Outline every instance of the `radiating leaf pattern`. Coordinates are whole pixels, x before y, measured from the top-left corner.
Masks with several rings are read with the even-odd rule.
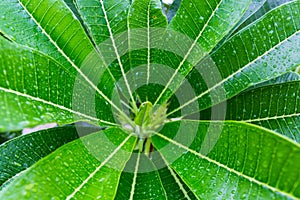
[[[300,199],[300,145],[300,112],[299,75],[293,71],[300,65],[300,19],[299,15],[300,1],[242,0],[176,0],[170,5],[163,5],[159,0],[1,0],[0,8],[0,131],[20,130],[27,127],[53,122],[63,126],[18,137],[0,146],[1,185],[0,190],[0,199],[250,199]],[[148,128],[160,117],[166,119],[160,128]],[[78,121],[86,121],[98,127],[82,127],[76,124],[66,125]],[[160,105],[168,108],[166,115],[160,112]],[[151,105],[151,109],[143,110],[145,105]]]

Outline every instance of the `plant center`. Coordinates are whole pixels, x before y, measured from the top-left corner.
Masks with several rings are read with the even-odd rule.
[[[164,123],[166,119],[167,113],[167,104],[153,106],[151,102],[147,101],[140,105],[136,112],[133,112],[132,116],[131,117],[131,121],[128,121],[128,119],[123,119],[121,116],[120,120],[124,129],[128,131],[128,130],[134,134],[138,137],[138,140],[135,148],[139,150],[139,152],[145,152],[146,156],[147,155],[152,151],[151,148],[151,137]]]

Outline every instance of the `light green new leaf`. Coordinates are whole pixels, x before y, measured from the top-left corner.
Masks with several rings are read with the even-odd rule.
[[[120,175],[126,163],[135,144],[136,139],[116,128],[112,128],[102,132],[94,133],[76,140],[65,145],[39,161],[12,181],[11,183],[0,192],[0,199],[50,199],[48,198],[69,199],[74,198],[81,199],[85,197],[109,199],[113,198],[116,192]]]
[[[230,122],[216,122],[182,121],[167,123],[161,133],[157,133],[153,138],[154,145],[162,154],[171,166],[184,181],[199,199],[238,199],[242,198],[275,199],[295,199],[300,197],[299,171],[300,163],[295,161],[300,159],[300,145],[286,139],[275,133],[252,125],[248,125],[244,123]],[[186,134],[182,137],[186,131],[191,131],[198,126],[198,131],[194,138],[191,136],[187,141]],[[180,132],[179,126],[184,124],[186,128],[184,132]]]

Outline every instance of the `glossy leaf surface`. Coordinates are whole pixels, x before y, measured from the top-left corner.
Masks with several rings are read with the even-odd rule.
[[[26,169],[61,146],[78,138],[78,130],[80,130],[82,134],[88,134],[92,132],[96,132],[98,129],[89,127],[73,126],[67,127],[61,127],[44,130],[32,133],[28,135],[24,135],[14,139],[0,146],[1,157],[0,166],[1,172],[0,181],[1,185],[7,180],[15,175],[20,172]]]
[[[267,199],[273,198],[280,199],[299,198],[299,168],[300,162],[293,162],[299,159],[300,153],[299,144],[295,143],[269,131],[243,123],[229,122],[224,123],[209,122],[211,123],[192,121],[182,121],[191,132],[198,125],[198,130],[194,138],[188,140],[184,138],[185,144],[177,131],[180,126],[180,122],[166,124],[163,130],[153,138],[154,144],[160,151],[170,165],[183,179],[187,185],[199,199],[216,198],[220,198],[225,199],[232,198],[236,199],[245,197]],[[209,128],[213,128],[211,132],[207,132]],[[167,144],[169,148],[162,148],[166,146]],[[174,162],[174,157],[178,158]]]
[[[0,131],[11,131],[53,122],[63,125],[80,121],[86,121],[101,127],[101,131],[87,135],[72,126],[64,126],[19,137],[0,146],[3,157],[0,161],[2,167],[1,182],[7,181],[0,189],[0,199],[201,199],[300,199],[300,166],[299,125],[299,75],[293,72],[300,64],[300,15],[300,0],[286,2],[278,1],[275,7],[270,0],[175,0],[170,6],[162,5],[160,0],[1,0],[0,5]],[[269,9],[263,10],[267,4]]]
[[[86,195],[96,198],[102,198],[107,199],[114,196],[119,177],[126,161],[129,159],[130,153],[135,143],[135,138],[123,133],[118,129],[113,128],[105,131],[91,134],[69,143],[60,148],[56,151],[38,162],[17,178],[1,191],[0,198],[7,198],[37,199],[44,198],[64,198],[68,199],[73,198],[81,198]],[[118,134],[118,140],[114,139],[116,134]],[[99,183],[98,187],[94,187],[95,183]],[[55,181],[55,187],[52,186]]]

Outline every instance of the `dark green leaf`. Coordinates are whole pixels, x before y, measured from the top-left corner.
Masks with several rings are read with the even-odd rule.
[[[201,119],[209,120],[212,115],[212,110],[219,110],[227,103],[226,120],[233,120],[242,121],[255,124],[269,129],[284,135],[299,143],[300,141],[300,106],[299,102],[300,94],[299,96],[300,82],[298,81],[279,84],[269,84],[262,87],[258,87],[242,93],[231,99],[210,109],[205,110],[200,113]],[[220,120],[220,118],[215,118],[215,120]]]
[[[94,133],[76,140],[65,145],[58,149],[54,152],[40,160],[17,177],[6,187],[0,193],[0,199],[47,199],[52,198],[63,199],[67,199],[76,198],[81,199],[84,197],[111,199],[115,194],[121,172],[126,163],[135,144],[135,138],[123,132],[116,128],[112,128],[102,132]]]
[[[143,154],[139,153],[135,153],[128,162],[121,176],[117,194],[115,198],[120,200],[127,199],[166,199],[166,193],[164,189],[159,175],[155,166],[152,161]]]
[[[259,3],[251,13],[242,21],[234,32],[236,33],[245,27],[261,17],[271,10],[285,3],[293,1],[294,0],[265,0],[263,1],[259,1]],[[260,4],[263,3],[263,5]]]
[[[251,90],[258,87],[266,86],[276,84],[289,82],[296,81],[300,81],[300,75],[298,73],[294,72],[289,72],[287,73],[282,75],[268,81],[258,84],[247,89],[247,90]]]
[[[244,90],[252,86],[269,80],[296,69],[300,63],[300,58],[297,53],[300,51],[300,20],[299,15],[300,1],[295,1],[282,6],[265,15],[265,16],[234,36],[208,58],[203,60],[190,74],[188,78],[195,91],[197,96],[184,104],[179,108],[171,112],[174,112],[189,105],[198,99],[200,110],[210,107],[212,104],[223,101],[232,97]]]
[[[85,120],[88,118],[95,122],[99,120],[94,116],[90,116],[91,110],[84,110],[80,107],[76,107],[79,105],[72,104],[72,98],[80,98],[83,92],[76,95],[73,92],[76,77],[67,71],[64,67],[54,60],[47,56],[39,52],[10,42],[0,37],[0,56],[2,73],[0,75],[0,105],[2,112],[0,112],[0,131],[17,130],[27,127],[31,127],[40,124],[55,122],[62,124],[70,123],[81,119]],[[81,88],[87,93],[91,93],[91,89],[81,82],[82,84]],[[79,83],[76,84],[78,88]]]
[[[73,13],[71,11],[65,4],[63,0],[41,0],[43,1],[35,0],[28,0],[18,1],[12,0],[14,1],[2,1],[0,7],[0,12],[5,16],[0,19],[1,30],[16,42],[33,48],[43,52],[57,60],[75,73],[77,71],[73,68],[71,68],[71,64],[80,66],[86,57],[93,49],[93,48],[80,23]]]
[[[276,133],[254,126],[243,123],[231,122],[212,122],[186,121],[167,123],[163,130],[153,138],[154,145],[158,148],[170,165],[185,182],[196,195],[199,199],[238,199],[242,198],[275,199],[295,199],[300,197],[299,172],[300,163],[295,161],[300,159],[300,145],[289,140],[285,139]],[[190,144],[182,141],[187,139],[184,133],[188,130],[192,131],[196,127],[198,131],[194,139],[192,136],[189,140]],[[185,130],[178,128],[184,124]],[[169,148],[164,148],[167,144]]]
[[[152,158],[153,161],[157,167],[162,183],[166,192],[168,200],[169,199],[197,199],[191,190],[186,185],[176,173],[168,164],[166,160],[159,154],[154,154]],[[164,166],[166,167],[161,167]]]
[[[165,86],[165,88],[159,96],[155,104],[161,101],[164,102],[170,98],[170,94],[166,93],[167,88],[171,85],[175,85],[175,89],[177,89],[182,81],[183,78],[174,78],[177,73],[182,74],[184,78],[193,69],[194,65],[210,53],[214,47],[233,27],[241,17],[250,3],[250,0],[234,1],[223,1],[219,0],[216,2],[183,0],[177,13],[169,25],[169,29],[182,33],[187,37],[193,40],[189,48],[184,49],[182,46],[187,42],[185,38],[181,38],[181,45],[176,48],[182,48],[183,54],[181,61],[175,69],[176,69],[173,75]],[[184,65],[187,61],[192,64]],[[179,37],[178,33],[176,37]]]
[[[67,127],[61,127],[44,130],[32,133],[27,135],[23,135],[7,142],[0,146],[1,157],[0,164],[0,184],[1,186],[4,182],[18,173],[26,169],[42,158],[54,151],[61,146],[65,144],[78,138],[79,136],[77,130],[78,127],[81,132],[85,132],[86,134],[100,130],[95,128],[83,127],[69,126]]]
[[[300,93],[299,95],[300,87],[300,83],[299,81],[293,82],[263,87],[248,91],[232,99],[227,102],[227,120],[235,120],[244,121],[262,126],[275,131],[284,135],[300,143]]]

